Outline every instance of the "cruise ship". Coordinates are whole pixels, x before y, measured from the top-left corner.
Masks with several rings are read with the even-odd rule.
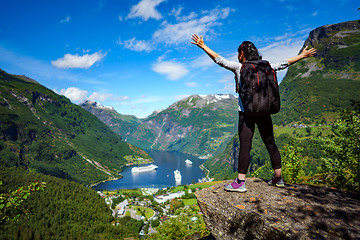
[[[185,162],[187,165],[192,165],[192,161],[188,159],[186,159]]]
[[[141,167],[133,167],[131,170],[132,173],[139,173],[149,171],[154,170],[158,168],[159,167],[153,164],[150,165]]]
[[[181,182],[181,180],[182,178],[179,170],[175,170],[174,173],[176,182]]]

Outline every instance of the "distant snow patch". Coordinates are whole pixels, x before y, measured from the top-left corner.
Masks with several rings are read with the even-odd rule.
[[[228,94],[217,95],[219,94],[215,95],[215,98],[219,100],[228,99],[230,98],[230,95]]]
[[[97,108],[101,109],[105,109],[114,110],[114,108],[110,106],[104,106],[100,103],[95,101],[88,100],[84,103],[90,105],[91,105]]]

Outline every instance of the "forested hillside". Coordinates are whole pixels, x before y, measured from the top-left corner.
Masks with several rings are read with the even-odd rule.
[[[124,165],[128,163],[127,159],[140,158],[150,158],[147,153],[136,147],[122,141],[121,137],[113,132],[104,124],[94,116],[77,105],[71,103],[69,99],[59,95],[30,79],[23,76],[12,75],[0,70],[0,167],[23,166],[30,171],[38,172],[87,184],[95,183],[104,180],[120,177],[118,173]]]
[[[28,218],[22,215],[17,222],[10,221],[0,227],[0,239],[88,239],[123,239],[129,237],[137,238],[139,232],[143,222],[135,220],[129,217],[115,220],[120,224],[115,226],[111,223],[115,223],[110,210],[103,199],[92,189],[75,182],[41,174],[27,171],[22,168],[6,168],[2,167],[0,170],[0,178],[3,184],[0,187],[0,192],[5,193],[10,190],[14,190],[21,186],[27,185],[35,180],[46,183],[44,191],[31,193],[29,198],[23,202],[22,208],[27,209],[30,213]]]

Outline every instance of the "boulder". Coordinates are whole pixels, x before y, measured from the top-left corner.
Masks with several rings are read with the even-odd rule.
[[[360,239],[360,195],[356,193],[346,192],[331,188],[308,185],[288,185],[284,188],[278,188],[273,186],[269,186],[266,181],[256,178],[248,178],[246,181],[247,192],[243,193],[237,192],[228,192],[224,190],[223,185],[232,182],[227,181],[202,190],[195,193],[205,222],[212,235],[217,239],[244,239],[248,240],[253,239],[262,239],[266,240],[279,239]]]

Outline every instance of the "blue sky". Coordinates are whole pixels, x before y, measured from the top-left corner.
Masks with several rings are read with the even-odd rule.
[[[205,42],[208,46],[226,58],[236,60],[236,52],[239,44],[244,40],[250,40],[258,47],[263,58],[274,62],[297,54],[311,30],[324,25],[360,19],[359,2],[354,0],[320,0],[308,1],[298,0],[250,1],[228,0],[217,1],[163,0],[45,0],[22,1],[16,0],[2,0],[0,19],[0,68],[12,74],[27,75],[48,88],[68,97],[73,102],[78,104],[86,100],[97,101],[106,106],[113,106],[120,114],[128,114],[143,118],[149,115],[155,110],[164,109],[176,101],[193,94],[207,94],[234,93],[234,77],[232,73],[217,66],[201,50],[191,43],[191,34],[196,33],[204,36]],[[277,73],[280,79],[285,75],[286,71]]]

